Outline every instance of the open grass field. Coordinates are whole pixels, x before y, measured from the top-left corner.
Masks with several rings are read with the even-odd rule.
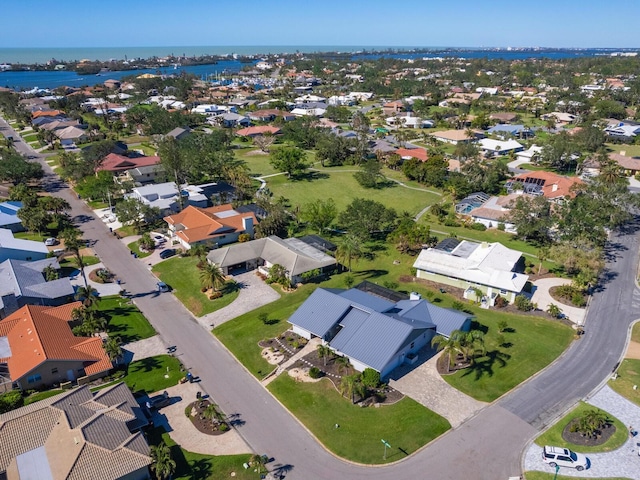
[[[172,458],[176,463],[176,469],[174,474],[171,478],[175,480],[218,480],[227,479],[232,477],[239,480],[256,480],[260,478],[253,468],[245,469],[242,465],[250,460],[250,455],[246,454],[242,455],[214,456],[195,453],[180,448],[165,431],[163,427],[157,427],[147,433],[148,444],[155,446],[163,442],[170,448]]]
[[[311,172],[303,178],[295,180],[289,179],[284,175],[268,178],[267,185],[276,198],[282,196],[290,200],[291,205],[300,206],[318,199],[334,198],[338,211],[342,211],[354,198],[370,198],[382,203],[387,207],[393,208],[399,213],[406,211],[414,216],[424,208],[437,202],[440,197],[432,193],[405,188],[392,182],[388,187],[377,189],[366,189],[360,186],[353,176],[353,172],[325,169],[321,172]]]
[[[207,296],[201,292],[201,285],[199,277],[199,271],[197,267],[198,259],[195,257],[183,257],[177,256],[156,264],[153,268],[153,272],[163,281],[171,287],[172,291],[175,295],[185,306],[189,310],[196,316],[202,316],[215,311],[228,305],[237,298],[239,291],[233,284],[229,283],[222,289],[223,296],[214,300],[209,300]]]
[[[252,176],[260,176],[278,173],[277,170],[272,167],[269,161],[269,155],[265,153],[258,153],[260,149],[249,143],[243,145],[243,147],[234,150],[235,157],[246,162],[248,168]]]
[[[112,336],[118,336],[124,344],[154,336],[156,332],[138,308],[127,300],[119,296],[102,297],[97,307],[108,320],[107,333]]]
[[[181,370],[182,365],[179,360],[170,355],[159,355],[130,363],[127,367],[126,374],[123,380],[134,394],[139,393],[146,393],[148,394],[159,391],[178,384],[179,380],[185,376],[185,372]]]
[[[608,384],[613,390],[638,405],[640,405],[640,390],[634,388],[634,386],[640,385],[640,360],[627,358],[622,361],[617,371],[618,376],[615,380],[611,379],[609,380]]]
[[[619,153],[624,151],[626,156],[635,157],[640,157],[640,145],[624,144],[619,144],[607,143],[606,145],[607,151],[615,153]]]
[[[575,418],[580,416],[589,411],[597,408],[580,401],[579,405],[534,441],[538,446],[553,445],[561,445],[574,451],[582,453],[609,452],[621,447],[626,441],[628,437],[628,429],[621,421],[611,415],[607,414],[612,421],[616,429],[612,437],[602,445],[590,447],[573,444],[562,439],[562,433],[565,427]]]
[[[409,398],[405,398],[393,405],[363,408],[353,404],[338,393],[331,382],[326,379],[317,383],[297,382],[287,375],[283,374],[271,383],[268,388],[320,441],[325,447],[335,454],[350,461],[366,464],[383,464],[400,460],[442,434],[450,428],[448,421]],[[386,453],[386,459],[383,459],[384,447],[380,439],[386,440],[391,446]]]

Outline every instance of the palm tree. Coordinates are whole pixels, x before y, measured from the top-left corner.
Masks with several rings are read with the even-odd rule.
[[[219,421],[221,416],[217,409],[217,405],[216,405],[212,403],[206,407],[202,413],[203,416],[211,421],[213,425],[215,419]]]
[[[348,233],[342,240],[336,251],[336,258],[342,263],[347,263],[348,271],[351,272],[351,264],[354,259],[357,263],[357,259],[362,255],[361,239],[354,234]]]
[[[542,270],[542,265],[545,260],[548,259],[550,251],[549,247],[544,246],[539,248],[537,254],[539,261],[539,265],[538,274],[540,274]]]
[[[455,364],[455,359],[457,354],[460,350],[460,346],[457,338],[455,338],[452,331],[452,335],[448,337],[441,335],[437,335],[433,337],[431,341],[431,345],[436,348],[436,351],[442,351],[449,356],[449,367],[453,367]]]
[[[224,274],[219,266],[214,263],[207,262],[200,271],[200,279],[202,287],[207,289],[211,288],[217,291],[224,285],[226,279]]]
[[[324,363],[324,366],[328,365],[327,364],[327,357],[331,357],[332,351],[328,346],[320,344],[317,348],[318,356],[323,359]]]
[[[150,467],[158,480],[163,480],[171,477],[175,471],[176,467],[176,462],[171,457],[171,450],[163,441],[158,446],[151,446],[151,455],[153,462]]]
[[[263,467],[265,467],[266,461],[267,459],[263,456],[257,454],[253,454],[250,459],[250,463],[251,465],[256,467],[258,475],[259,473],[259,476],[261,472]]]
[[[339,374],[340,374],[345,370],[351,366],[350,362],[348,357],[344,356],[338,356],[335,361],[336,365],[337,365]]]
[[[552,318],[559,318],[562,312],[562,310],[556,305],[552,303],[548,305],[547,312]]]
[[[83,287],[79,287],[74,297],[76,300],[81,301],[85,308],[90,309],[98,304],[100,300],[99,294],[97,290],[91,286],[87,286]]]
[[[452,333],[452,337],[455,337],[460,347],[460,351],[463,355],[465,361],[469,361],[472,365],[478,352],[484,354],[485,350],[484,345],[484,333],[479,330],[471,330],[467,332],[457,330]]]
[[[106,342],[104,342],[103,347],[105,351],[109,357],[111,361],[117,363],[118,359],[122,357],[123,351],[121,347],[122,343],[120,337],[113,337],[109,336]]]
[[[85,287],[89,287],[84,269],[85,266],[83,258],[80,252],[84,245],[80,237],[80,232],[74,228],[67,228],[61,234],[61,238],[63,239],[66,249],[73,254],[75,261],[77,267],[80,271],[84,281]]]
[[[193,245],[189,251],[190,255],[195,256],[201,261],[203,261],[204,257],[206,256],[208,252],[208,248],[203,244],[198,243],[198,244]]]

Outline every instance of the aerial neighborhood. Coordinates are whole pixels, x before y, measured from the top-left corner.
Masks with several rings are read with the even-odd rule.
[[[489,409],[505,408],[505,436],[519,461],[491,467],[504,478],[552,479],[558,474],[608,477],[607,465],[620,465],[618,477],[639,478],[634,425],[640,427],[639,329],[633,328],[627,357],[623,356],[636,299],[631,300],[637,277],[637,212],[640,205],[640,59],[632,55],[519,58],[435,57],[299,53],[246,56],[237,71],[202,78],[178,67],[195,60],[173,55],[159,60],[166,68],[156,73],[102,69],[83,85],[25,89],[0,87],[0,471],[0,479],[352,478],[328,473],[335,461],[349,469],[391,464],[439,450],[443,438],[461,438],[464,424],[483,422]],[[545,389],[560,362],[589,363],[588,356],[611,351],[584,380],[591,390]],[[477,478],[461,476],[453,452],[440,478]],[[635,449],[635,468],[620,452]],[[55,61],[46,67],[53,72],[70,67]],[[317,455],[296,455],[321,443]],[[516,405],[525,394],[532,413]],[[305,428],[288,439],[287,430]]]

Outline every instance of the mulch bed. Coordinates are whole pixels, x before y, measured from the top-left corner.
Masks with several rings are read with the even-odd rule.
[[[96,283],[104,284],[105,283],[113,283],[113,276],[109,278],[109,279],[105,281],[97,275],[98,270],[99,271],[104,269],[102,268],[98,268],[91,271],[88,276],[90,280]]]
[[[552,298],[556,301],[563,304],[577,307],[578,308],[585,308],[585,306],[580,307],[573,303],[571,298],[563,297],[558,294],[558,286],[554,286],[549,289],[549,293]],[[586,306],[587,297],[584,295],[582,295],[584,301]]]
[[[562,433],[562,438],[566,441],[576,445],[587,446],[596,446],[601,445],[608,441],[616,431],[615,425],[609,424],[602,429],[599,436],[594,438],[585,436],[578,432],[571,432],[571,427],[580,420],[576,418],[570,422],[564,429]]]
[[[437,370],[440,375],[448,375],[453,374],[460,370],[466,369],[470,366],[469,362],[463,362],[460,354],[457,358],[453,366],[450,365],[450,358],[449,354],[445,353],[438,358],[436,364]]]
[[[224,422],[221,424],[204,417],[203,411],[211,404],[210,400],[198,400],[188,405],[185,411],[191,413],[195,407],[195,415],[190,415],[189,418],[196,429],[203,434],[212,435],[221,435],[230,430],[229,425]],[[221,425],[227,425],[227,430],[221,430]]]
[[[285,358],[284,362],[290,358],[300,350],[307,344],[308,340],[290,331],[287,331],[278,337],[260,341],[258,345],[263,348],[272,348],[276,351],[282,353]]]

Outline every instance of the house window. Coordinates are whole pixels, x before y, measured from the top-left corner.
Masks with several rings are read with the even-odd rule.
[[[58,372],[58,368],[52,368],[51,370],[51,374],[57,374]]]
[[[35,374],[30,376],[26,379],[29,384],[34,383],[41,381],[42,378],[40,374]]]
[[[502,290],[501,288],[500,293],[502,295],[506,295],[507,293],[507,291],[506,290]]]

